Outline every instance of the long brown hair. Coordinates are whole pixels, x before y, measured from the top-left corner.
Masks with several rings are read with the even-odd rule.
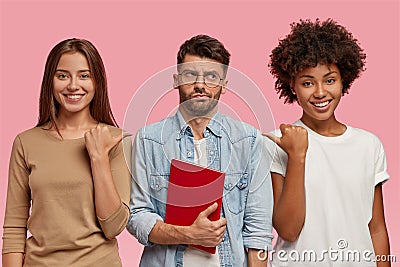
[[[54,127],[61,137],[61,135],[54,119],[58,116],[59,106],[58,102],[55,100],[53,92],[53,80],[57,66],[62,55],[66,53],[71,53],[78,52],[83,54],[88,61],[95,89],[95,93],[90,105],[90,114],[96,121],[108,124],[114,126],[118,126],[111,110],[110,103],[108,97],[107,82],[104,64],[99,53],[92,43],[86,40],[73,38],[62,41],[55,46],[50,52],[47,58],[41,87],[39,109],[39,118],[36,126],[42,126],[48,123],[50,123],[49,127]]]

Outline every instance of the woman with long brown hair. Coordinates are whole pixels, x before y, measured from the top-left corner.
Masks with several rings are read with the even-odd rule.
[[[3,238],[3,266],[121,266],[116,237],[125,227],[129,215],[130,175],[125,155],[129,155],[130,138],[124,138],[121,130],[117,128],[108,99],[105,69],[101,58],[97,50],[89,41],[81,39],[68,39],[57,44],[51,51],[47,59],[41,88],[39,121],[35,127],[21,133],[15,138],[11,154]],[[31,234],[27,238],[27,230]]]

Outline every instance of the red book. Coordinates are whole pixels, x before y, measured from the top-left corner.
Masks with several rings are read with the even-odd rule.
[[[166,210],[165,223],[182,226],[188,226],[192,224],[201,212],[217,201],[218,205],[218,209],[207,217],[212,221],[219,220],[222,203],[222,197],[224,185],[225,173],[220,171],[176,159],[172,159],[171,163]],[[207,247],[194,245],[192,246],[210,253],[215,254],[216,247]]]

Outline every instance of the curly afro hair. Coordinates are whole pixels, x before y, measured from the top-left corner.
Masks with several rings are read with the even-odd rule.
[[[292,103],[297,100],[296,95],[292,93],[291,85],[296,74],[309,67],[316,67],[319,63],[328,65],[332,64],[336,64],[340,71],[343,85],[342,94],[347,93],[353,81],[360,76],[361,72],[365,70],[365,61],[366,55],[363,51],[358,42],[346,28],[338,24],[331,19],[322,22],[318,19],[314,22],[307,20],[300,20],[300,22],[291,24],[291,31],[284,39],[280,40],[278,46],[271,51],[269,68],[272,75],[276,78],[275,89],[280,94],[279,98],[285,97],[284,103]]]

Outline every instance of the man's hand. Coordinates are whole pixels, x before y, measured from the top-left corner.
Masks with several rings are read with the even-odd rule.
[[[149,241],[156,244],[175,244],[198,245],[209,247],[213,247],[221,243],[226,226],[226,218],[221,218],[216,221],[209,221],[208,216],[216,210],[218,206],[216,202],[200,213],[191,226],[180,226],[168,224],[158,220],[149,234]]]
[[[218,205],[219,204],[215,203],[206,209],[200,213],[192,225],[188,229],[187,233],[190,240],[188,244],[205,246],[206,247],[213,247],[218,245],[222,240],[224,232],[226,228],[226,218],[221,218],[216,221],[210,221],[207,217],[211,214],[217,209]]]

